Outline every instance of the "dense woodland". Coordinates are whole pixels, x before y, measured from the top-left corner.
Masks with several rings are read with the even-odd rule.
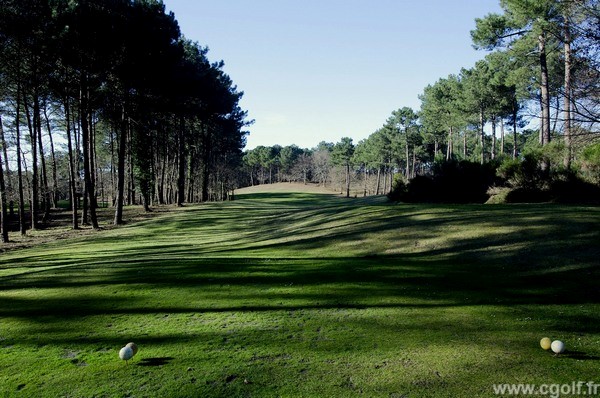
[[[162,0],[0,0],[0,191],[2,206],[2,239],[7,243],[9,229],[24,234],[43,225],[51,210],[67,202],[72,212],[72,227],[76,229],[83,223],[98,229],[97,206],[114,206],[114,224],[123,223],[123,205],[142,204],[147,211],[155,204],[181,204],[227,199],[233,190],[242,186],[287,181],[313,182],[336,189],[348,196],[386,194],[445,169],[443,164],[462,164],[454,170],[472,170],[471,163],[504,177],[503,181],[491,178],[485,189],[495,184],[544,187],[544,183],[572,178],[597,186],[600,182],[600,33],[600,12],[597,0],[501,0],[503,14],[491,14],[476,20],[472,34],[473,46],[489,52],[477,65],[440,79],[422,90],[420,110],[402,107],[392,112],[381,128],[356,144],[349,136],[336,143],[321,142],[314,148],[262,146],[244,152],[246,128],[251,122],[238,104],[243,94],[223,70],[223,62],[210,62],[207,48],[183,37],[173,14],[166,13]]]
[[[68,200],[72,211],[72,228],[88,223],[98,229],[96,210],[99,205],[115,206],[114,224],[122,223],[123,205],[140,203],[149,211],[152,204],[181,204],[223,198],[232,187],[245,143],[246,112],[238,105],[242,94],[222,70],[223,62],[209,62],[206,48],[183,37],[173,14],[166,13],[163,2],[151,0],[100,0],[90,1],[52,0],[2,0],[0,8],[0,138],[2,146],[0,177],[3,240],[8,241],[8,220],[18,215],[20,233],[40,227],[52,208],[56,208],[60,201]]]
[[[392,112],[381,128],[356,144],[347,137],[336,143],[323,142],[311,149],[302,149],[295,146],[259,147],[245,153],[244,164],[248,184],[268,183],[276,181],[311,181],[330,186],[349,196],[352,192],[365,195],[388,193],[396,182],[405,183],[418,176],[428,175],[440,169],[435,162],[469,162],[488,165],[481,168],[514,177],[507,183],[518,184],[516,173],[528,178],[537,173],[539,178],[581,178],[594,184],[600,183],[600,133],[597,126],[600,121],[600,10],[597,0],[502,0],[503,15],[491,14],[476,20],[476,27],[472,32],[473,47],[488,51],[488,55],[469,69],[463,69],[424,88],[419,111],[405,106]],[[536,170],[527,170],[533,161]]]

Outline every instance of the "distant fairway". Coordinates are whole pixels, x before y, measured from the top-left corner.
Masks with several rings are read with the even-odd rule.
[[[323,187],[313,183],[305,184],[295,182],[293,183],[283,182],[285,183],[279,183],[260,185],[242,188],[236,191],[236,195],[244,195],[256,193],[266,194],[267,193],[301,193],[324,194],[334,194],[337,192],[331,187]]]
[[[237,191],[235,201],[177,208],[124,227],[3,253],[0,259],[0,396],[102,397],[491,397],[494,383],[552,384],[594,380],[599,384],[600,346],[600,207],[569,207],[550,205],[417,205],[389,204],[384,197],[349,199],[313,191],[314,187],[288,189],[281,185]],[[544,336],[565,341],[568,352],[557,359],[538,346]],[[139,354],[127,365],[117,357],[119,349],[132,340],[139,345]]]

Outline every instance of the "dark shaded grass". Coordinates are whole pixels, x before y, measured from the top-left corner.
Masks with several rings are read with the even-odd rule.
[[[555,269],[547,268],[525,267],[521,264],[489,264],[483,273],[480,263],[464,263],[458,266],[447,260],[423,260],[421,255],[400,256],[380,256],[364,258],[294,258],[266,259],[221,258],[179,259],[173,263],[155,260],[132,260],[109,264],[75,265],[51,270],[27,272],[0,279],[0,290],[5,292],[34,287],[38,289],[82,289],[88,287],[107,287],[121,285],[190,289],[219,288],[225,286],[236,286],[251,290],[285,286],[292,286],[298,297],[314,301],[330,296],[339,298],[333,306],[354,305],[361,308],[368,307],[364,302],[378,302],[387,297],[400,297],[410,300],[425,301],[442,298],[446,306],[479,305],[503,303],[507,305],[530,304],[554,304],[560,296],[562,304],[599,303],[600,297],[597,293],[598,268],[590,265],[573,268],[559,266]],[[0,315],[8,315],[61,314],[69,307],[80,310],[81,315],[97,314],[85,312],[86,305],[98,304],[100,312],[107,302],[93,298],[71,303],[68,299],[25,300],[21,306],[17,299],[1,298]],[[343,295],[338,292],[318,295],[303,294],[300,289],[323,285],[351,286]],[[245,308],[250,311],[267,310],[268,306]],[[187,309],[170,308],[169,312],[183,312]],[[41,305],[33,310],[32,302]],[[224,311],[237,308],[223,307]]]
[[[492,382],[565,382],[594,379],[597,373],[600,331],[598,276],[599,209],[552,206],[391,206],[380,200],[347,200],[319,195],[253,194],[233,203],[202,206],[93,237],[93,241],[68,241],[61,250],[51,244],[0,259],[0,271],[11,273],[0,277],[0,350],[10,362],[0,359],[6,370],[0,382],[4,395],[96,396],[491,396]],[[543,335],[566,340],[570,351],[559,359],[549,356],[536,346]],[[117,349],[135,337],[141,355],[128,366],[115,360]]]

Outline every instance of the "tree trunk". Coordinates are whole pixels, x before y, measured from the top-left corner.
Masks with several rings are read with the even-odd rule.
[[[549,83],[547,62],[546,49],[546,35],[544,31],[538,36],[539,59],[541,71],[541,83],[540,87],[541,91],[541,124],[540,128],[541,134],[541,144],[546,146],[550,141],[550,106]]]
[[[116,170],[115,166],[118,162],[118,153],[115,157],[115,142],[118,138],[117,135],[118,133],[113,125],[111,129],[110,138],[110,168],[111,190],[111,205],[116,207],[117,180],[116,175]],[[119,132],[121,127],[119,122]]]
[[[495,159],[496,145],[496,116],[494,116],[491,118],[492,128],[492,146],[490,156],[493,161]]]
[[[350,164],[348,163],[346,163],[346,196],[347,198],[350,197]]]
[[[187,174],[186,195],[186,203],[195,203],[194,196],[194,190],[195,174],[194,172],[196,168],[196,164],[198,160],[197,152],[197,147],[196,149],[193,145],[188,151],[188,160],[187,169],[186,176]]]
[[[201,196],[201,201],[204,202],[208,201],[209,197],[208,196],[209,178],[210,174],[211,140],[210,132],[207,126],[204,126],[202,135],[203,139],[202,146],[202,168],[201,179],[202,177],[201,185],[202,189]]]
[[[8,151],[5,138],[4,140],[4,127],[2,124],[2,115],[0,115],[0,145],[2,145],[2,153],[0,156],[1,159],[4,154],[4,161],[0,160],[0,173],[2,173],[2,183],[4,187],[0,187],[1,192],[0,194],[2,202],[2,221],[1,219],[2,227],[2,238],[3,242],[8,243],[8,213],[7,209],[8,201],[8,196],[11,191],[10,174],[10,168],[8,160]],[[10,206],[12,216],[12,200]],[[6,170],[6,174],[4,174],[4,170]]]
[[[90,198],[90,204],[96,209],[98,208],[97,197],[97,189],[96,158],[96,124],[93,120],[93,112],[90,108],[90,112],[88,113],[89,123],[89,144],[90,146],[89,150],[90,174],[93,190],[93,198]]]
[[[410,169],[410,162],[409,147],[408,138],[406,141],[406,146],[405,151],[406,163],[405,161],[406,166],[405,175],[406,179],[409,179],[410,177],[409,173]]]
[[[159,179],[157,195],[158,195],[158,202],[162,205],[166,204],[165,199],[165,195],[164,188],[165,190],[166,172],[169,160],[169,155],[167,152],[166,144],[163,147],[163,152],[161,170],[160,179]]]
[[[83,184],[81,192],[82,204],[82,208],[81,225],[89,225],[89,204],[87,190],[87,186],[85,183],[85,179]]]
[[[516,159],[518,151],[518,142],[517,127],[518,107],[518,103],[515,101],[513,104],[513,153],[512,155],[513,159]]]
[[[44,209],[44,213],[43,220],[46,221],[50,214],[52,198],[51,200],[51,192],[49,188],[47,168],[46,169],[45,153],[43,147],[41,120],[41,109],[38,96],[36,94],[34,105],[34,127],[36,130],[36,137],[37,135],[39,153],[41,165],[42,193]]]
[[[136,205],[137,201],[136,194],[135,175],[134,168],[133,145],[133,130],[131,122],[128,127],[127,133],[127,164],[128,186],[128,199],[127,203],[130,205]]]
[[[89,88],[87,82],[87,77],[85,72],[82,74],[80,96],[80,115],[82,134],[82,142],[84,169],[84,179],[86,195],[89,200],[88,207],[91,224],[93,229],[99,228],[96,212],[96,203],[93,173],[93,148],[94,148],[92,127],[90,123],[91,111],[89,101]]]
[[[416,151],[413,150],[413,154],[412,169],[411,173],[410,178],[414,178],[416,174],[415,170],[416,166]]]
[[[383,177],[384,184],[382,194],[387,194],[387,181],[388,183],[387,175],[388,167],[386,166],[385,165]]]
[[[127,134],[129,127],[129,118],[126,116],[125,105],[123,105],[120,125],[118,153],[117,154],[118,159],[117,170],[117,191],[115,203],[115,210],[114,225],[118,225],[123,224],[123,213],[125,186],[125,160],[126,152]]]
[[[20,119],[21,97],[19,84],[17,84],[16,105],[16,116],[15,121],[16,141],[17,163],[18,190],[19,206],[19,218],[20,232],[22,236],[26,236],[26,223],[25,208],[24,191],[23,180],[22,165],[21,148]]]
[[[448,138],[447,151],[446,156],[446,160],[450,160],[452,156],[453,150],[452,145],[453,147],[453,127],[451,126],[449,127]]]
[[[101,208],[104,201],[104,186],[103,181],[102,174],[98,166],[98,159],[96,145],[96,137],[97,131],[96,124],[91,121],[90,124],[92,127],[91,131],[93,132],[91,139],[93,143],[92,154],[91,158],[92,160],[92,164],[91,166],[93,171],[92,173],[94,186],[96,189],[96,208]],[[98,197],[100,197],[100,204],[98,204]],[[98,188],[100,192],[98,196]]]
[[[26,113],[26,117],[28,125],[30,139],[32,170],[31,188],[30,207],[30,213],[31,229],[36,230],[38,226],[38,199],[39,195],[38,188],[38,173],[37,158],[38,154],[37,145],[36,132],[29,107],[26,100],[24,103]]]
[[[53,181],[52,192],[52,207],[57,208],[59,199],[58,194],[58,185],[57,166],[53,136],[52,135],[51,127],[46,107],[43,108],[49,139],[51,152],[52,168],[52,177]]]
[[[180,118],[180,124],[178,133],[178,157],[179,155],[178,164],[177,193],[177,206],[179,207],[183,206],[184,201],[185,197],[185,167],[186,163],[185,144],[184,139],[185,135],[184,133],[185,123],[184,118],[182,115]]]
[[[485,124],[484,117],[484,110],[482,107],[480,110],[480,121],[480,137],[481,157],[481,164],[485,164],[485,149],[484,145],[485,143],[484,122]]]
[[[70,111],[70,107],[68,97],[64,97],[64,103],[66,126],[66,130],[68,149],[69,171],[69,181],[72,216],[72,229],[78,229],[78,201],[77,190],[76,175],[78,175],[75,170],[74,150],[73,149],[71,134]]]
[[[366,197],[367,195],[367,167],[368,166],[364,165],[364,189],[363,196]]]
[[[375,193],[377,195],[379,195],[380,190],[381,176],[381,171],[382,167],[380,166],[379,165],[377,172],[377,179]]]
[[[504,121],[501,117],[500,122],[501,140],[501,146],[500,151],[501,155],[504,155],[505,139],[505,134]]]
[[[6,171],[5,178],[6,188],[7,194],[12,192],[11,174],[10,169],[10,164],[8,160],[8,151],[4,133],[1,115],[0,116],[0,143],[2,146],[2,153],[4,157],[4,164],[0,163],[0,167],[5,167],[5,173]]]
[[[8,243],[9,241],[8,229],[7,208],[7,195],[4,177],[4,173],[3,160],[1,155],[0,158],[0,226],[2,238],[2,243]],[[2,131],[1,120],[0,118],[0,132]]]
[[[565,59],[564,64],[565,69],[564,84],[564,135],[566,151],[564,162],[565,167],[570,168],[572,160],[572,143],[571,120],[571,42],[571,34],[569,22],[569,14],[567,10],[564,17],[565,22],[564,29],[564,57]]]

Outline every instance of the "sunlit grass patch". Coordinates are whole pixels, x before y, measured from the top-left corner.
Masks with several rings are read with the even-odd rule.
[[[493,383],[569,383],[575,380],[595,380],[600,353],[598,274],[600,209],[596,208],[551,206],[429,206],[388,204],[383,198],[349,200],[321,194],[266,193],[240,197],[234,202],[184,207],[121,228],[4,253],[0,260],[0,385],[2,396],[190,396],[355,396],[484,397],[493,395]],[[557,358],[539,348],[539,339],[546,336],[566,341],[568,352]],[[141,348],[129,365],[118,359],[118,349],[131,340]]]

